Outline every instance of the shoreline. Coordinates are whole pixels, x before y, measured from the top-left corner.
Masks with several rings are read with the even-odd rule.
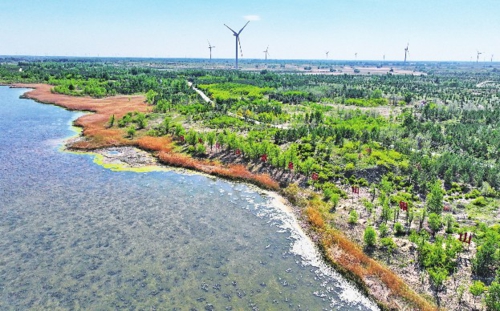
[[[144,96],[139,95],[110,97],[103,99],[95,99],[88,97],[76,97],[50,93],[51,86],[44,84],[15,84],[10,87],[27,88],[34,89],[23,94],[23,98],[31,99],[44,104],[50,104],[74,111],[88,111],[94,113],[81,116],[74,121],[74,126],[82,129],[80,138],[68,142],[67,151],[72,152],[81,152],[97,154],[104,167],[112,169],[118,169],[122,168],[119,163],[113,163],[113,157],[101,154],[110,150],[123,150],[118,148],[137,148],[151,157],[156,159],[156,163],[160,163],[175,168],[181,168],[233,181],[238,181],[252,184],[268,195],[276,206],[284,212],[293,215],[296,225],[311,241],[318,249],[324,261],[338,273],[348,280],[356,284],[356,288],[383,310],[396,309],[400,307],[399,302],[406,302],[405,307],[427,310],[437,309],[414,292],[389,269],[377,264],[376,272],[382,274],[367,282],[364,272],[358,272],[351,264],[332,256],[331,248],[335,248],[347,257],[355,256],[355,259],[362,258],[357,264],[369,266],[364,270],[370,270],[376,261],[365,255],[356,244],[349,240],[340,232],[324,232],[313,224],[311,217],[299,207],[286,201],[292,201],[275,180],[268,175],[251,173],[243,164],[222,164],[216,161],[192,158],[182,153],[173,152],[172,141],[169,137],[152,137],[144,136],[133,139],[125,139],[121,129],[109,128],[106,125],[111,114],[120,117],[130,111],[149,112],[149,106],[144,103]],[[387,287],[385,276],[389,276],[389,283],[397,279],[398,290],[380,296],[373,287]]]

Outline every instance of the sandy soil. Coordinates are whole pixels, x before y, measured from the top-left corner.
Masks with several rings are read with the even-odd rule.
[[[198,170],[202,172],[229,178],[274,186],[275,180],[300,182],[301,176],[288,176],[289,173],[274,169],[265,164],[259,162],[251,163],[245,163],[230,153],[220,155],[211,162],[210,157],[215,155],[209,155],[209,159],[194,159],[172,151],[171,139],[167,137],[137,137],[133,139],[125,138],[123,129],[108,126],[110,116],[114,114],[117,120],[129,111],[147,112],[150,108],[144,102],[144,96],[116,96],[103,99],[96,99],[88,97],[75,97],[51,93],[51,86],[42,84],[34,85],[19,84],[15,87],[36,88],[23,96],[44,103],[54,104],[72,110],[92,111],[96,113],[82,116],[75,121],[75,125],[83,127],[83,136],[72,143],[71,148],[92,150],[101,149],[106,155],[106,161],[121,161],[133,165],[149,165],[155,161],[150,159],[133,148],[129,149],[121,149],[130,146],[137,146],[158,156],[161,162],[180,167]],[[270,191],[268,195],[272,197],[279,208],[300,218],[300,211],[287,204],[285,199]],[[365,283],[370,286],[370,291],[381,301],[388,302],[384,297],[383,284],[378,280],[365,279]],[[309,235],[314,234],[313,230],[305,228]],[[273,180],[266,175],[261,173],[267,173],[273,177]],[[120,147],[120,149],[108,149],[111,147]],[[239,161],[242,165],[233,165]],[[358,239],[355,234],[351,238]],[[344,253],[345,257],[350,255]],[[376,290],[379,286],[381,290]]]

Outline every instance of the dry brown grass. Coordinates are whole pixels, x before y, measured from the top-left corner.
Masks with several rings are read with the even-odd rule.
[[[433,305],[409,288],[407,284],[388,268],[384,266],[364,253],[362,249],[355,243],[351,241],[343,234],[336,230],[330,229],[325,231],[322,242],[324,248],[328,250],[335,246],[339,247],[342,251],[342,256],[334,256],[331,252],[327,252],[327,255],[331,261],[335,262],[343,268],[352,273],[362,281],[367,277],[377,278],[386,285],[393,295],[404,299],[414,306],[416,310],[439,310]]]
[[[171,152],[173,148],[172,139],[169,137],[158,137],[145,136],[138,138],[136,141],[138,147],[144,150],[150,151],[154,151]]]
[[[32,85],[15,85],[21,87],[36,88],[24,96],[43,103],[54,104],[72,110],[92,111],[96,113],[83,116],[76,120],[75,125],[83,127],[83,134],[87,137],[87,141],[80,141],[72,145],[73,148],[92,149],[113,146],[134,145],[146,150],[158,152],[158,156],[161,162],[173,166],[191,169],[235,180],[247,181],[268,189],[278,190],[280,185],[267,174],[255,174],[251,172],[243,165],[233,165],[225,166],[219,163],[206,160],[194,159],[187,155],[174,152],[172,140],[168,137],[153,137],[145,136],[132,140],[124,138],[124,129],[108,128],[107,124],[110,116],[114,114],[117,120],[128,112],[134,111],[143,112],[149,111],[144,101],[144,96],[117,96],[101,99],[95,99],[87,97],[76,97],[50,93],[51,86],[42,84]],[[436,308],[412,290],[396,275],[391,271],[365,254],[359,246],[351,241],[343,234],[335,230],[327,228],[321,205],[310,202],[309,206],[304,210],[308,220],[322,236],[322,244],[330,260],[362,280],[366,277],[379,278],[391,291],[392,295],[401,297],[408,301],[419,310],[436,310]],[[334,245],[342,250],[342,256],[334,256],[329,251]]]
[[[97,99],[89,97],[77,97],[52,93],[51,90],[52,86],[44,84],[16,84],[15,87],[25,87],[34,89],[24,94],[24,97],[32,99],[42,103],[53,104],[71,110],[90,111],[95,113],[82,116],[75,121],[75,125],[83,128],[83,133],[88,140],[76,143],[71,147],[81,149],[94,149],[112,146],[134,145],[134,142],[125,138],[124,130],[117,128],[108,128],[108,123],[110,116],[114,114],[116,119],[120,118],[128,112],[134,111],[141,112],[147,112],[149,108],[145,103],[145,97],[141,95],[125,96],[123,95]]]
[[[324,219],[319,211],[313,207],[310,206],[305,209],[305,216],[306,214],[308,220],[315,228],[320,229],[324,229],[325,225]]]

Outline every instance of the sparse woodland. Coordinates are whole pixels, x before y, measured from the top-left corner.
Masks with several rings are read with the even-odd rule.
[[[130,112],[119,118],[110,118],[108,127],[122,129],[126,137],[168,137],[175,142],[175,150],[198,159],[210,159],[230,164],[241,164],[255,171],[268,174],[280,184],[283,193],[299,210],[326,256],[341,269],[349,269],[355,281],[360,281],[369,287],[372,278],[380,278],[394,298],[382,303],[389,308],[397,308],[408,302],[416,309],[448,308],[500,310],[500,85],[500,70],[493,67],[470,68],[457,65],[418,65],[415,69],[427,75],[320,75],[286,74],[265,70],[255,72],[193,69],[177,70],[158,70],[161,64],[154,66],[137,63],[122,63],[42,61],[38,62],[7,63],[0,65],[0,83],[41,82],[53,85],[53,92],[67,95],[101,97],[119,94],[146,94],[150,112]],[[364,268],[349,267],[336,253],[347,252]],[[206,102],[187,82],[208,95],[211,101]],[[274,184],[266,180],[259,185],[274,188]],[[388,267],[395,275],[384,274]]]

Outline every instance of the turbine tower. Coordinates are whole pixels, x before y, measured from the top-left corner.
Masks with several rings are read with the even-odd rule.
[[[244,29],[248,24],[251,21],[247,21],[247,23],[237,32],[235,31],[225,24],[224,24],[229,30],[233,32],[233,34],[235,37],[235,43],[236,41],[235,48],[235,55],[236,53],[235,62],[235,68],[237,71],[238,67],[238,46],[240,47],[241,55],[242,56],[243,56],[241,48],[241,44],[240,41],[239,36]]]
[[[355,52],[355,60],[357,60],[357,54],[359,53]]]
[[[405,53],[404,59],[404,63],[406,63],[407,59],[407,55],[409,55],[409,50],[408,46],[409,48],[409,43],[407,43],[407,47],[404,49]]]
[[[325,51],[326,57],[328,60],[329,52],[329,51]]]
[[[269,54],[268,50],[269,46],[268,45],[265,51],[263,51],[265,54],[265,60],[267,60]]]
[[[477,49],[477,52],[476,63],[478,63],[480,55],[484,53],[483,52],[479,52]]]
[[[212,49],[216,47],[214,45],[213,47],[207,39],[208,45],[208,47],[210,51],[210,61],[212,58]]]
[[[493,62],[493,59],[494,55],[492,53],[491,57],[490,62]]]

